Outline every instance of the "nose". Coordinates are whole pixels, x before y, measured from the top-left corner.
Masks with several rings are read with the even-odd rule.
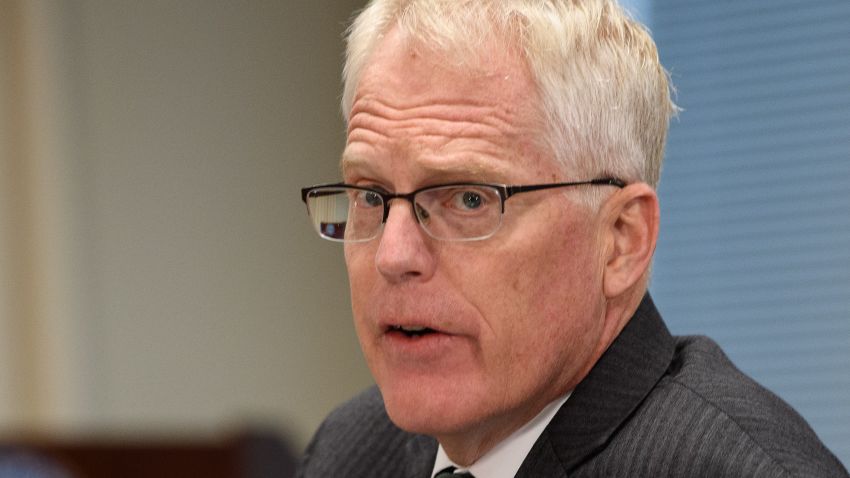
[[[389,212],[381,234],[375,260],[378,271],[391,283],[399,283],[412,280],[427,280],[433,275],[436,265],[436,259],[433,242],[420,227],[410,205],[405,201],[393,200],[389,206]]]

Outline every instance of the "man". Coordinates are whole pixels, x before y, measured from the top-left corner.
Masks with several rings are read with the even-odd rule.
[[[377,386],[342,406],[325,421],[308,448],[299,477],[425,477],[457,475],[481,478],[635,476],[848,476],[795,411],[736,370],[712,341],[702,338],[674,338],[668,332],[646,291],[659,220],[657,185],[669,117],[676,111],[652,39],[611,0],[375,0],[357,17],[349,33],[343,105],[349,130],[342,165],[344,183],[306,188],[301,193],[321,237],[344,242],[356,331]]]

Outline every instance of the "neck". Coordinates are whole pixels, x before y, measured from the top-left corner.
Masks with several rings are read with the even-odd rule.
[[[503,458],[496,458],[496,462],[491,461],[490,466],[494,463],[498,463],[502,466],[507,466],[517,465],[517,470],[521,462],[512,463],[513,457],[519,454],[524,457],[531,449],[543,431],[569,397],[570,393],[565,393],[548,403],[533,417],[528,420],[508,435],[487,446],[476,449],[470,449],[465,456],[456,452],[465,453],[464,444],[469,442],[462,441],[457,443],[441,440],[442,451],[455,464],[466,467],[478,462],[486,455],[493,453]],[[502,456],[502,452],[507,454]]]
[[[608,300],[606,304],[605,315],[605,325],[600,342],[601,347],[594,362],[601,356],[614,341],[636,312],[644,296],[647,292],[645,284],[636,284],[635,286],[619,296]]]
[[[525,422],[520,423],[504,423],[500,426],[494,425],[486,427],[480,427],[474,430],[457,434],[437,436],[438,441],[445,451],[447,456],[455,463],[463,467],[468,467],[477,461],[499,443],[510,436],[514,431],[519,429]],[[530,421],[533,417],[528,417],[526,421]]]
[[[627,293],[606,302],[603,319],[605,324],[596,346],[587,364],[557,397],[543,397],[531,406],[527,404],[524,408],[528,412],[521,414],[506,413],[503,419],[494,421],[485,425],[480,424],[474,428],[451,434],[435,436],[451,461],[462,467],[469,467],[499,444],[539,415],[547,406],[573,389],[583,379],[620,333],[637,309],[645,293],[644,289],[635,287]]]

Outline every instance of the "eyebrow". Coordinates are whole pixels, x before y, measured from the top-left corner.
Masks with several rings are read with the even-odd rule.
[[[356,156],[351,155],[343,151],[339,164],[339,166],[341,173],[345,174],[346,171],[352,168],[363,167],[367,164],[364,158]]]

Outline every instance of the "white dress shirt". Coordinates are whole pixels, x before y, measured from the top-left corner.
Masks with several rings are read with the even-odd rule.
[[[522,463],[539,437],[561,407],[566,402],[570,395],[570,392],[547,405],[537,416],[499,443],[469,467],[460,467],[449,459],[441,445],[439,446],[432,473],[432,477],[438,472],[450,466],[457,467],[456,472],[468,472],[477,478],[514,478]]]

